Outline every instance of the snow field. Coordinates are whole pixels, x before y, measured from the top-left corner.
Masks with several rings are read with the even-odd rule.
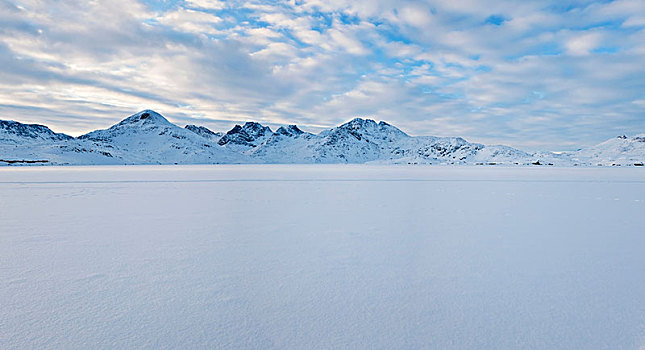
[[[645,344],[645,178],[641,168],[540,168],[304,165],[300,166],[230,166],[33,167],[0,168],[0,349],[222,348],[227,349],[417,348],[432,349],[642,349]]]

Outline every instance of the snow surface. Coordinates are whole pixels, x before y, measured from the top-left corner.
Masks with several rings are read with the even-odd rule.
[[[220,349],[639,349],[645,348],[645,177],[642,168],[543,168],[328,165],[223,165],[199,166],[0,167],[0,349],[156,349],[173,348]]]

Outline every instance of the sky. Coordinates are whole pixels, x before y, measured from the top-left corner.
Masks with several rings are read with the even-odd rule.
[[[314,133],[360,116],[388,122],[413,135],[460,136],[478,143],[505,144],[529,150],[570,150],[592,145],[618,135],[645,133],[645,0],[590,1],[579,0],[533,1],[440,0],[436,1],[374,0],[211,1],[203,0],[0,0],[0,119],[44,124],[56,131],[76,136],[100,128],[105,128],[142,109],[153,109],[179,125],[196,124],[223,131],[249,119],[269,125],[295,124]]]

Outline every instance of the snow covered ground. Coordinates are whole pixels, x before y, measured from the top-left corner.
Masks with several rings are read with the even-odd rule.
[[[398,348],[406,349],[645,349],[645,168],[543,168],[333,165],[223,165],[211,166],[0,167],[0,349],[115,349],[119,348],[316,349]]]

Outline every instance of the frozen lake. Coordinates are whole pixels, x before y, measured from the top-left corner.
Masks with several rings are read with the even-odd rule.
[[[558,168],[319,166],[250,166],[0,167],[0,349],[216,348],[221,349],[381,349],[645,349],[645,168]]]

